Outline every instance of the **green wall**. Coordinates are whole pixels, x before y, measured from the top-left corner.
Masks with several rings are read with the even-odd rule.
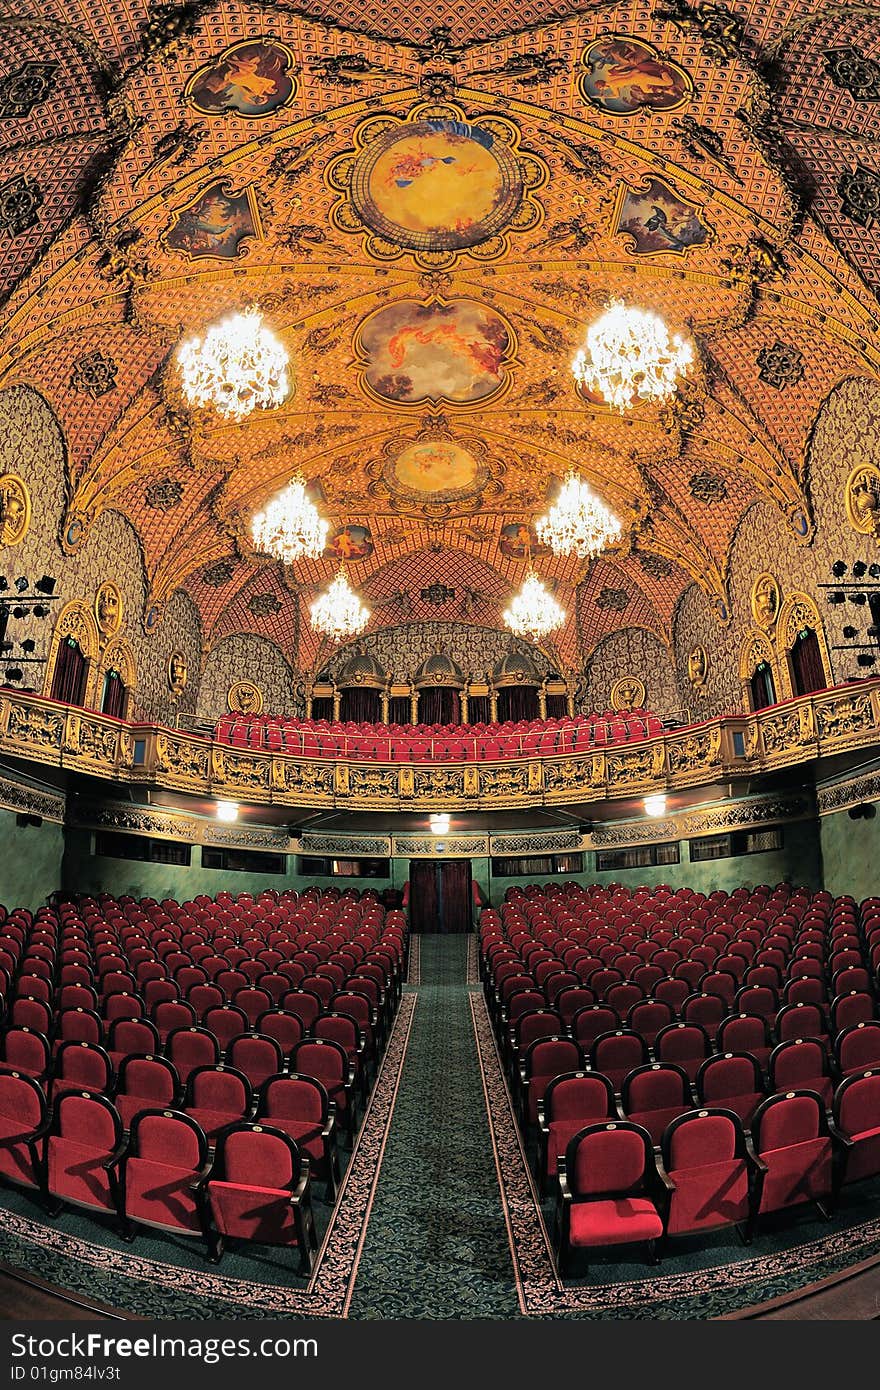
[[[822,816],[819,823],[824,886],[834,895],[850,893],[858,900],[880,893],[880,807],[875,803],[877,814],[873,820],[851,819],[846,810]]]
[[[62,858],[64,850],[64,831],[60,824],[44,820],[39,826],[17,826],[15,812],[0,808],[0,901],[8,908],[22,906],[34,910],[45,903],[47,897],[61,885]]]

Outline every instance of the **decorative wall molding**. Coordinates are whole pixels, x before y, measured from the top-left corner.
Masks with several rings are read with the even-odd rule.
[[[488,835],[460,836],[392,837],[392,853],[394,857],[406,858],[465,857],[473,858],[488,857],[490,853],[490,840]]]
[[[299,843],[299,851],[303,854],[353,855],[368,857],[390,857],[392,852],[390,836],[326,835],[302,834]]]
[[[298,842],[292,839],[285,830],[277,830],[271,827],[227,827],[205,819],[171,811],[157,811],[122,803],[75,802],[68,807],[67,823],[78,828],[92,830],[108,830],[117,833],[184,841],[191,844],[228,847],[252,848],[283,853],[293,852]]]
[[[14,812],[37,816],[56,823],[63,823],[65,818],[65,796],[61,793],[39,788],[27,783],[16,781],[0,776],[0,807]]]
[[[490,836],[490,851],[492,856],[540,855],[581,851],[588,843],[588,839],[577,830],[544,833]]]
[[[865,802],[880,801],[880,770],[876,770],[840,783],[824,786],[817,789],[817,803],[819,816],[824,816],[848,809],[853,806]]]
[[[787,797],[759,797],[706,807],[657,820],[623,821],[596,826],[585,841],[595,848],[622,847],[693,838],[723,831],[748,828],[758,825],[771,824],[808,818],[813,812],[811,800],[806,794]]]
[[[595,847],[622,847],[649,842],[656,842],[676,839],[679,835],[677,823],[674,819],[657,820],[625,821],[596,826],[591,833],[588,842]]]

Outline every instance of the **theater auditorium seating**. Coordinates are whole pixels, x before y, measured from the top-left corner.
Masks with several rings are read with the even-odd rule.
[[[290,719],[265,715],[225,715],[218,721],[213,735],[217,741],[236,747],[285,752],[308,757],[348,758],[389,762],[488,761],[519,757],[545,757],[653,738],[664,731],[660,718],[650,711],[639,709],[625,712],[610,710],[583,716],[468,725],[382,724]]]
[[[198,897],[189,902],[104,896],[63,899],[36,912],[0,907],[0,1179],[39,1192],[51,1215],[68,1203],[116,1219],[126,1240],[142,1225],[196,1237],[216,1259],[227,1236],[295,1247],[307,1271],[315,1243],[310,1201],[311,1174],[322,1179],[329,1200],[339,1185],[338,1127],[352,1144],[399,1003],[407,953],[407,930],[403,913],[385,910],[374,891],[309,890]],[[265,1220],[247,1219],[254,1197],[266,1204]],[[234,1132],[244,1137],[223,1148],[223,1137]]]
[[[880,899],[855,900],[782,884],[705,895],[688,888],[555,884],[509,888],[500,906],[483,909],[479,927],[481,972],[488,1007],[527,1144],[536,1141],[535,1167],[542,1195],[555,1191],[557,1252],[564,1267],[579,1248],[644,1240],[655,1256],[661,1218],[663,1239],[737,1223],[749,1239],[762,1214],[814,1201],[824,1212],[842,1186],[880,1173],[880,1018],[876,1002],[880,959]],[[793,986],[808,985],[807,998],[792,998]],[[857,1020],[835,1030],[840,1018]]]

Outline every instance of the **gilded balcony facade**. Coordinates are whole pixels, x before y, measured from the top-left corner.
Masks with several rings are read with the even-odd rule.
[[[391,763],[317,757],[311,759],[270,751],[234,748],[203,736],[150,724],[124,723],[90,711],[11,691],[0,691],[0,755],[89,775],[119,784],[279,806],[399,811],[494,810],[596,802],[708,785],[721,779],[754,776],[844,753],[880,751],[880,679],[810,694],[752,715],[721,718],[641,741],[560,755],[474,763]]]

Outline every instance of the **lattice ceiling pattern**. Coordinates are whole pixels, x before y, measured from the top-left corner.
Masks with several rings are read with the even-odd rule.
[[[820,405],[841,378],[876,373],[880,356],[875,294],[880,272],[872,208],[880,206],[880,19],[866,10],[804,17],[795,0],[693,7],[685,0],[589,7],[564,0],[483,6],[446,0],[305,0],[297,7],[218,0],[159,8],[131,0],[0,0],[0,248],[8,300],[0,312],[0,385],[35,384],[56,412],[67,443],[70,500],[60,533],[73,550],[105,509],[122,511],[141,539],[154,615],[182,587],[199,606],[207,646],[237,631],[267,636],[303,668],[318,657],[307,608],[343,557],[378,626],[438,619],[492,625],[532,559],[570,613],[556,646],[572,665],[617,627],[646,626],[667,641],[676,602],[693,581],[724,611],[730,541],[744,510],[758,497],[776,504],[800,538],[811,534],[803,456]],[[612,294],[653,309],[697,340],[697,366],[673,405],[617,415],[577,394],[568,367],[588,324]],[[236,308],[257,303],[289,352],[295,389],[281,408],[234,425],[184,409],[172,361],[175,344]],[[527,532],[573,465],[620,515],[625,537],[617,551],[594,566],[540,552]],[[285,573],[252,553],[248,518],[300,468],[336,537],[326,556]]]

